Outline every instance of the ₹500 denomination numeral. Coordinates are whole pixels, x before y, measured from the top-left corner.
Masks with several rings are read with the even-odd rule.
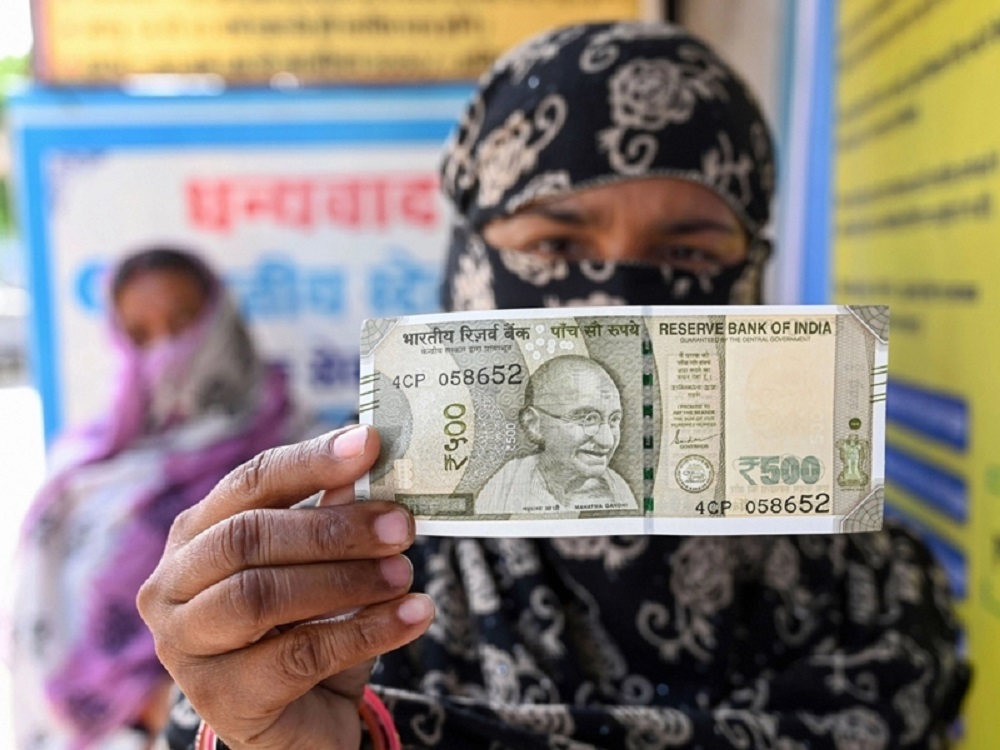
[[[380,429],[383,447],[379,462],[357,485],[358,496],[406,503],[417,515],[418,533],[491,536],[545,536],[587,534],[740,534],[862,531],[881,528],[888,314],[885,307],[798,307],[600,308],[445,314],[365,321],[362,333],[360,418]]]
[[[779,484],[794,485],[801,481],[807,484],[816,484],[823,475],[823,468],[819,458],[811,454],[801,458],[791,455],[773,456],[741,456],[738,460],[738,472],[750,484],[775,485]]]

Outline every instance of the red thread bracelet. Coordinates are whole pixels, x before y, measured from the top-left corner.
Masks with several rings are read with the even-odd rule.
[[[373,745],[374,750],[401,750],[401,742],[393,720],[386,706],[375,692],[366,686],[364,690],[359,708],[359,715],[367,728]],[[202,721],[198,729],[195,740],[195,750],[216,750],[216,736],[214,731],[206,722]]]
[[[361,717],[368,729],[375,750],[401,750],[401,742],[392,717],[386,706],[379,697],[370,687],[365,686],[359,711]]]
[[[216,736],[214,732],[206,722],[202,721],[199,726],[195,740],[195,750],[215,750],[216,744]]]

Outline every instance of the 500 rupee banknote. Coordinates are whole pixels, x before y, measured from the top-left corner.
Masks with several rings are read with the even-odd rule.
[[[418,534],[475,536],[555,536],[601,534],[745,534],[854,532],[881,529],[883,501],[885,392],[888,356],[888,309],[882,306],[633,307],[513,310],[376,319],[364,322],[361,339],[360,420],[379,429],[383,448],[376,466],[356,484],[358,498],[394,500],[405,504],[416,514]]]

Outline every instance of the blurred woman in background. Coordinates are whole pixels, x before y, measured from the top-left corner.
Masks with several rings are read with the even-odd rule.
[[[17,747],[38,750],[147,747],[165,722],[170,680],[155,654],[152,638],[134,607],[138,588],[155,567],[175,515],[203,497],[231,468],[289,437],[291,406],[283,372],[263,362],[218,277],[194,254],[170,247],[154,247],[125,258],[112,273],[109,291],[109,328],[120,369],[111,405],[101,418],[60,438],[50,458],[51,474],[30,507],[23,525],[17,559],[11,667]]]

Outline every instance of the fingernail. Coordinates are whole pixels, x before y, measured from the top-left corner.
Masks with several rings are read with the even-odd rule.
[[[412,567],[408,559],[403,556],[393,556],[395,557],[383,558],[380,562],[380,567],[382,575],[386,582],[392,587],[397,588],[407,585],[410,582],[412,573]]]
[[[347,459],[354,458],[362,454],[365,448],[368,436],[368,427],[365,425],[358,425],[338,435],[335,439],[333,445],[333,453],[336,458]]]
[[[414,594],[407,597],[398,607],[397,614],[400,620],[407,624],[417,624],[425,621],[433,615],[434,609],[433,604],[428,596],[421,594]]]
[[[397,545],[406,542],[410,535],[410,526],[409,517],[401,511],[393,510],[378,517],[374,523],[374,530],[377,537],[382,543],[389,545]]]

